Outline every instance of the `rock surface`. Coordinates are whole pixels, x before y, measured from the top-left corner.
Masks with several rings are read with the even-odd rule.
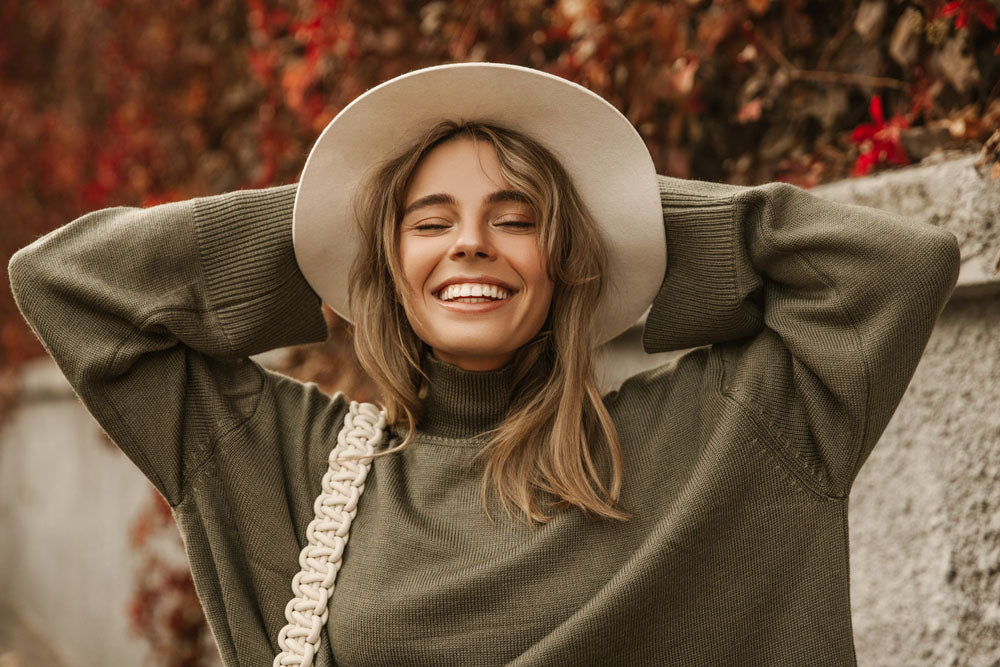
[[[996,333],[1000,331],[1000,294],[982,298],[953,300],[943,312],[911,384],[886,431],[857,478],[851,497],[850,519],[853,616],[858,663],[865,666],[931,665],[1000,665],[1000,349]]]

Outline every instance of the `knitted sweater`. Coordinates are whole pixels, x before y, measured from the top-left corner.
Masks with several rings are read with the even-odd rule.
[[[624,460],[623,506],[635,515],[627,522],[587,520],[576,508],[533,530],[491,507],[496,526],[485,519],[471,455],[485,443],[476,435],[502,418],[509,398],[510,369],[477,374],[429,359],[430,390],[420,432],[406,451],[375,460],[352,528],[316,665],[837,665],[854,664],[849,594],[848,491],[900,399],[957,276],[958,247],[952,234],[869,208],[831,203],[787,184],[742,187],[660,177],[668,250],[668,271],[647,319],[643,342],[650,352],[701,346],[664,366],[635,376],[604,398],[622,441]],[[89,214],[35,241],[12,258],[8,272],[18,306],[89,410],[169,502],[181,531],[199,595],[226,665],[270,666],[312,506],[345,412],[346,400],[263,368],[247,356],[277,347],[322,340],[327,334],[318,298],[299,273],[291,246],[292,185],[136,209],[114,208]]]

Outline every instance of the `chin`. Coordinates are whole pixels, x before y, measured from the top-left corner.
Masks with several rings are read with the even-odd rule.
[[[489,357],[510,354],[519,347],[516,340],[512,340],[516,336],[498,334],[497,330],[484,328],[479,331],[450,331],[444,336],[432,336],[425,340],[432,348],[450,355],[469,357]]]
[[[513,355],[517,348],[510,349],[506,346],[497,345],[493,346],[484,345],[482,339],[472,343],[461,345],[430,345],[434,351],[435,356],[440,360],[458,366],[467,370],[493,370],[506,364]]]

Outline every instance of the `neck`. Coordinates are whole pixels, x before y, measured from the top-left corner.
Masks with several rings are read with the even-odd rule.
[[[506,415],[509,407],[514,374],[514,367],[509,365],[496,370],[480,371],[468,370],[427,355],[424,366],[428,379],[427,392],[423,400],[424,411],[418,428],[426,434],[456,439],[472,438],[497,426]]]

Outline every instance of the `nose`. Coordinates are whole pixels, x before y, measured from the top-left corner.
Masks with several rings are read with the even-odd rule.
[[[450,254],[453,259],[469,259],[474,258],[490,260],[495,258],[496,252],[489,237],[489,233],[485,226],[475,222],[463,222],[458,225],[457,232]]]

